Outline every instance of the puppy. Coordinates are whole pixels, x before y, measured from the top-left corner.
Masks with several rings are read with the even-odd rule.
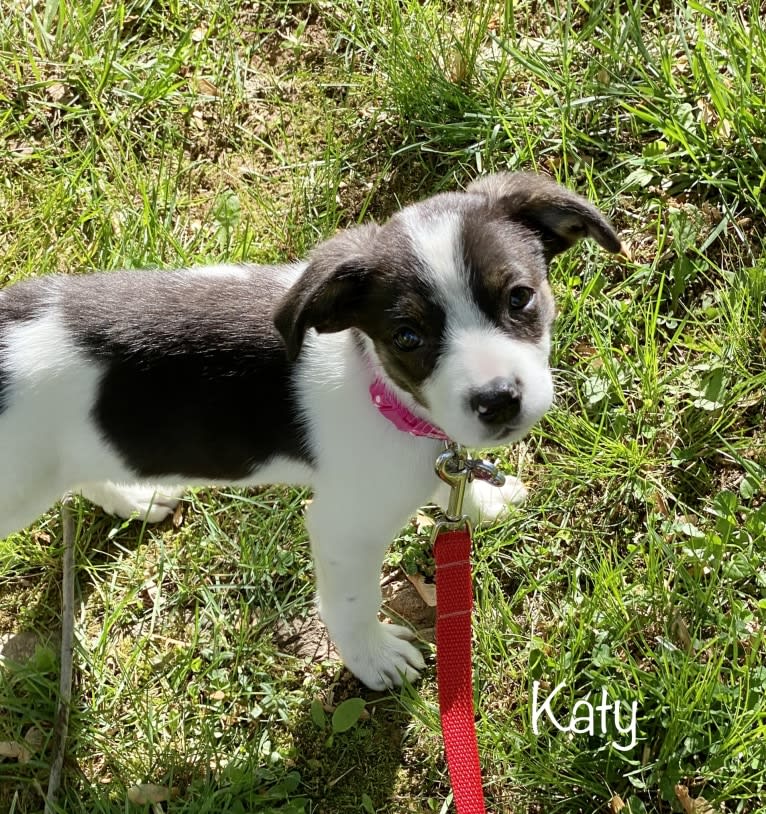
[[[404,628],[379,622],[379,573],[387,545],[418,507],[431,499],[437,484],[433,469],[444,435],[471,448],[507,444],[520,439],[550,406],[553,392],[548,360],[554,305],[546,277],[549,259],[587,236],[611,252],[621,251],[620,240],[593,205],[542,176],[502,173],[477,180],[463,192],[440,194],[399,211],[383,226],[371,224],[341,232],[318,246],[306,262],[276,266],[221,266],[180,271],[124,271],[83,276],[49,276],[15,284],[0,293],[0,538],[25,527],[72,487],[111,512],[158,521],[172,511],[183,484],[250,486],[275,482],[310,485],[315,493],[306,517],[315,564],[320,614],[348,667],[367,686],[378,690],[416,677],[425,662]],[[469,501],[490,520],[524,492],[512,479],[502,491],[480,481],[471,484]]]

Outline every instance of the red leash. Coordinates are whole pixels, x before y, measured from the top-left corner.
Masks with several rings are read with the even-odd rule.
[[[486,814],[474,718],[471,656],[471,614],[473,603],[471,573],[471,521],[461,512],[466,485],[476,477],[500,487],[506,478],[492,463],[468,457],[459,445],[450,443],[434,464],[436,473],[450,488],[449,502],[442,519],[436,524],[434,536],[434,553],[436,564],[436,587],[437,609],[436,627],[437,677],[442,728],[448,767],[453,789],[453,797],[457,814]]]
[[[462,529],[437,533],[435,544],[437,610],[436,629],[437,677],[442,728],[448,767],[453,789],[454,804],[458,814],[485,814],[485,810],[474,716],[471,656],[471,631],[472,589],[470,557],[471,551],[471,529],[466,525]]]

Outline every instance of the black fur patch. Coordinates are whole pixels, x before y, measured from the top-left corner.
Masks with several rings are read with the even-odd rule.
[[[206,481],[243,479],[276,454],[311,464],[312,457],[292,386],[291,367],[282,341],[271,321],[271,311],[286,288],[274,283],[273,269],[251,266],[249,280],[221,272],[220,279],[192,272],[117,272],[70,279],[63,312],[76,343],[105,369],[92,415],[104,437],[142,479],[168,474]]]
[[[466,211],[462,232],[463,257],[473,298],[483,312],[510,336],[521,341],[538,342],[549,329],[554,313],[553,300],[547,280],[547,264],[544,257],[542,244],[536,235],[523,225],[492,217],[485,207]],[[510,309],[510,291],[517,286],[530,287],[535,293],[528,307],[518,311]]]
[[[311,256],[307,270],[283,300],[276,314],[276,323],[293,355],[299,352],[305,333],[311,326],[321,333],[354,328],[366,334],[372,341],[378,356],[392,380],[426,407],[420,386],[431,374],[443,350],[445,315],[435,296],[433,283],[427,270],[414,252],[410,236],[395,218],[382,227],[368,225],[340,233],[316,248]],[[422,339],[422,345],[414,351],[403,351],[396,346],[396,333],[405,328],[410,329]]]
[[[371,298],[370,307],[364,321],[360,321],[360,327],[373,341],[376,352],[387,373],[397,385],[412,395],[421,405],[428,407],[422,391],[422,384],[432,373],[444,349],[444,336],[446,316],[442,307],[436,303],[431,286],[418,277],[412,276],[408,285],[393,288],[383,287],[377,298]],[[394,338],[397,331],[405,328],[413,330],[420,338],[423,344],[415,350],[404,351],[397,348]]]

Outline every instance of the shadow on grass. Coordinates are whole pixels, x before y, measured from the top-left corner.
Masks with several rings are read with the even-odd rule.
[[[104,515],[87,513],[79,529],[77,586],[79,648],[61,802],[63,810],[124,811],[126,790],[135,783],[150,782],[177,789],[168,811],[224,811],[337,812],[387,809],[402,761],[401,746],[410,717],[392,697],[367,692],[345,669],[327,670],[328,651],[298,655],[284,645],[276,618],[311,616],[311,587],[307,548],[298,529],[302,495],[246,494],[215,516],[198,511],[181,530],[170,522],[154,527],[151,536],[137,523],[122,526]],[[22,741],[34,729],[39,742],[28,763],[0,759],[0,811],[38,812],[47,782],[59,677],[58,669],[60,588],[59,529],[54,517],[39,549],[29,558],[10,564],[0,599],[4,630],[14,630],[9,642],[24,641],[27,650],[18,661],[0,664],[0,741]],[[347,731],[333,733],[329,711],[323,726],[310,711],[312,697],[320,695],[336,705],[346,698],[364,695],[369,715]],[[256,526],[252,509],[264,516],[262,502],[273,499],[288,509],[277,524]]]
[[[411,718],[394,699],[363,691],[357,682],[351,681],[366,696],[374,697],[368,703],[369,719],[361,721],[347,732],[333,733],[329,724],[321,729],[311,717],[296,718],[293,733],[296,761],[302,775],[302,789],[312,804],[311,811],[317,814],[339,814],[346,812],[402,810],[394,801],[396,782],[403,760],[402,747]]]

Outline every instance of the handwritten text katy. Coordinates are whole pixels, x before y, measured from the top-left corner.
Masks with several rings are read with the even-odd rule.
[[[615,730],[621,735],[630,735],[630,741],[626,744],[611,742],[616,750],[627,752],[637,744],[637,702],[633,701],[630,706],[617,699],[613,703],[609,698],[607,689],[602,686],[600,703],[592,703],[588,697],[575,701],[568,722],[558,721],[550,705],[556,696],[566,686],[563,682],[556,686],[550,694],[540,703],[540,682],[536,680],[533,684],[532,713],[532,726],[535,735],[539,735],[539,722],[544,714],[559,731],[572,733],[594,735],[597,731],[606,736],[609,731],[608,721],[612,720]],[[627,726],[624,721],[625,713],[629,713]],[[624,704],[626,708],[623,713],[620,707]]]

